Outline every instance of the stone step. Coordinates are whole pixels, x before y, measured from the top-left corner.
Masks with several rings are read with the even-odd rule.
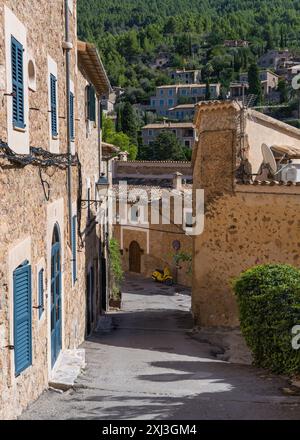
[[[85,349],[74,349],[72,350],[65,350],[61,352],[52,373],[49,383],[49,387],[61,390],[66,391],[74,387],[76,380],[81,373],[84,369],[86,365],[85,356]]]

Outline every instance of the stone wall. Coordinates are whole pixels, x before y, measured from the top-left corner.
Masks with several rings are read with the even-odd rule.
[[[230,280],[245,270],[255,265],[263,263],[289,263],[300,267],[300,210],[300,185],[285,185],[267,182],[261,184],[241,185],[236,184],[234,176],[238,146],[236,129],[237,125],[238,108],[230,102],[205,104],[198,109],[197,124],[199,132],[199,142],[194,155],[194,188],[205,188],[205,222],[203,234],[194,238],[193,249],[193,293],[192,306],[196,326],[218,326],[234,327],[239,325],[238,311]],[[259,141],[268,143],[269,132],[262,129],[259,122],[256,126],[256,131]],[[273,122],[273,140],[277,140],[276,123]],[[295,132],[292,128],[291,138],[295,139]],[[285,126],[285,137],[288,132],[288,126]],[[282,134],[279,129],[278,140]],[[252,143],[248,145],[251,151]]]
[[[82,194],[80,185],[79,166],[72,166],[72,200],[73,212],[81,221],[77,236],[77,282],[72,284],[72,255],[69,236],[67,185],[67,170],[52,166],[41,169],[35,165],[19,166],[0,157],[0,216],[0,396],[0,419],[15,417],[46,388],[51,374],[50,311],[51,290],[50,273],[51,243],[54,224],[58,222],[61,235],[62,259],[62,349],[77,347],[84,339],[86,332],[86,272],[93,264],[95,276],[94,325],[99,311],[98,281],[99,277],[99,233],[93,213],[91,221],[87,221],[87,211],[80,209],[80,198],[86,199],[87,185],[91,184],[91,198],[95,199],[95,179],[98,175],[97,127],[87,122],[85,114],[85,88],[88,78],[77,68],[76,5],[75,1],[73,11],[70,15],[70,29],[73,46],[71,53],[71,76],[75,93],[75,149],[81,162]],[[48,69],[47,60],[49,55],[58,65],[58,84],[59,152],[67,152],[66,120],[65,58],[62,43],[64,39],[64,4],[62,0],[49,1],[45,0],[23,1],[6,0],[0,4],[0,22],[4,23],[4,4],[12,11],[27,29],[27,52],[23,55],[26,64],[29,56],[34,59],[36,67],[36,92],[29,90],[29,127],[30,145],[48,150],[50,145],[48,93]],[[40,320],[37,309],[32,310],[32,327],[33,355],[32,366],[15,378],[14,353],[6,347],[13,344],[12,316],[13,312],[12,273],[18,258],[28,259],[32,267],[32,305],[37,307],[37,272],[42,266],[45,270],[45,310]],[[6,113],[12,98],[4,94],[12,92],[6,88],[5,77],[4,24],[0,29],[0,66],[1,76],[0,99],[0,140],[7,142],[7,122]]]

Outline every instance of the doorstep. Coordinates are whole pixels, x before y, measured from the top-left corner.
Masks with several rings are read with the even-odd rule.
[[[49,387],[50,387],[64,391],[66,391],[74,387],[77,378],[82,372],[86,365],[85,356],[85,349],[74,349],[72,350],[63,350],[60,354],[53,370],[51,376],[49,383]]]

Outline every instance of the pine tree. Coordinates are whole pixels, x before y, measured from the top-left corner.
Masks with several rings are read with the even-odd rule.
[[[122,125],[122,130],[130,139],[133,144],[137,145],[137,126],[136,119],[133,107],[132,106],[129,102],[126,102],[123,108],[121,119]]]
[[[122,130],[122,114],[120,106],[117,111],[117,115],[116,130],[117,132],[121,132]]]
[[[250,65],[248,73],[249,93],[257,96],[257,103],[261,104],[262,100],[262,93],[261,82],[259,76],[259,70],[257,64],[254,64],[254,63]]]

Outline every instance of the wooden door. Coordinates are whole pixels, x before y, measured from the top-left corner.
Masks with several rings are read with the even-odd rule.
[[[130,272],[141,273],[141,249],[139,245],[136,241],[134,241],[130,244],[129,251],[129,268]]]

